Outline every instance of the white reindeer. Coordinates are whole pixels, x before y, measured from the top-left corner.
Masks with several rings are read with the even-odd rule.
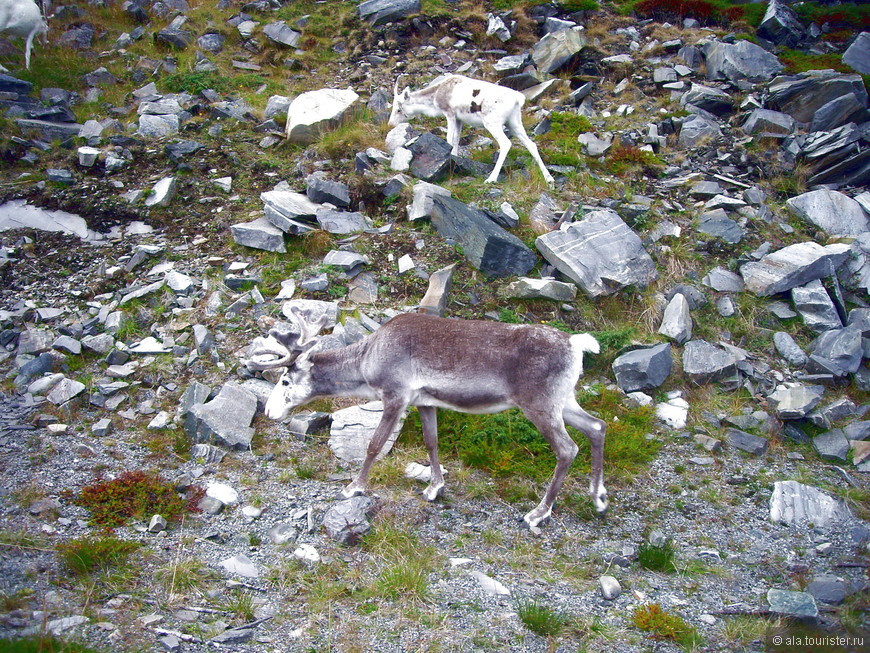
[[[495,183],[511,147],[511,140],[505,133],[505,126],[521,141],[538,165],[547,183],[552,186],[554,179],[543,163],[535,143],[528,137],[522,122],[521,110],[526,98],[520,92],[495,84],[458,75],[447,75],[436,80],[420,91],[411,91],[409,87],[400,93],[397,79],[394,88],[394,100],[389,125],[395,126],[416,115],[424,115],[434,117],[447,117],[447,140],[452,148],[452,154],[458,155],[460,135],[463,124],[485,127],[497,142],[500,148],[497,162],[486,182]]]
[[[47,24],[43,18],[41,10],[33,0],[0,0],[0,32],[7,32],[26,39],[25,46],[25,57],[26,67],[29,71],[32,46],[33,41],[36,35],[47,31]]]
[[[417,406],[421,418],[424,442],[430,457],[431,481],[422,496],[432,502],[441,494],[444,483],[438,459],[436,408],[443,408],[470,413],[492,413],[518,406],[551,445],[558,459],[554,474],[540,503],[523,518],[534,532],[549,514],[578,448],[565,429],[566,422],[586,435],[591,443],[591,473],[590,490],[596,510],[603,513],[609,504],[603,481],[603,454],[606,423],[582,410],[575,397],[575,386],[583,370],[583,352],[599,352],[599,344],[590,334],[570,335],[551,327],[449,319],[417,313],[398,315],[362,341],[349,346],[312,353],[322,322],[313,323],[297,313],[292,316],[300,334],[273,331],[252,345],[253,353],[247,367],[256,370],[287,366],[268,399],[264,413],[273,420],[283,420],[292,409],[319,397],[349,396],[383,401],[383,412],[358,475],[341,493],[347,498],[366,492],[370,468],[408,406]]]

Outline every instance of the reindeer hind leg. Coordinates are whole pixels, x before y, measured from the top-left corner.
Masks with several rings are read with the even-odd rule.
[[[566,423],[584,434],[590,440],[591,457],[590,493],[597,512],[602,515],[607,509],[608,505],[607,492],[603,482],[603,461],[606,427],[606,423],[583,410],[573,399],[563,410],[563,417]]]
[[[538,533],[540,524],[550,516],[554,502],[562,486],[568,471],[578,451],[578,447],[568,434],[560,417],[549,413],[540,413],[524,410],[524,414],[539,430],[544,437],[550,444],[557,458],[557,463],[552,477],[539,504],[523,518],[533,532]]]

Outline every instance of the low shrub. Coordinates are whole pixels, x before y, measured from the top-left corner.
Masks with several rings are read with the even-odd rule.
[[[145,520],[158,513],[169,521],[178,520],[190,507],[187,500],[177,493],[172,484],[162,481],[156,473],[148,473],[140,471],[128,471],[121,474],[113,480],[99,481],[82,489],[81,493],[73,499],[74,503],[91,511],[91,523],[110,528],[125,525],[130,519]]]
[[[698,636],[696,630],[682,618],[666,611],[657,602],[637,607],[633,613],[633,624],[640,629],[651,633],[650,637],[657,640],[668,639],[672,640],[685,649],[690,649],[698,644]]]

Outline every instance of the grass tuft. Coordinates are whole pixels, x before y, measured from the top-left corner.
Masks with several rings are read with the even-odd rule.
[[[676,571],[675,560],[675,549],[672,541],[669,537],[663,544],[659,545],[648,543],[641,544],[638,550],[638,562],[642,568],[654,571],[670,573]]]
[[[536,599],[526,599],[519,602],[517,606],[517,614],[524,625],[534,633],[543,637],[553,638],[558,637],[565,627],[569,618],[564,614],[552,608],[548,605]]]
[[[94,539],[90,538],[83,538],[60,544],[57,548],[59,557],[64,567],[74,575],[80,577],[87,576],[97,573],[107,573],[116,569],[126,566],[130,555],[139,548],[139,543],[123,540],[111,536]]]

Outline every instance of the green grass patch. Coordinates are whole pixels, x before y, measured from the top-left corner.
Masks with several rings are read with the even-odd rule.
[[[324,132],[314,147],[320,154],[331,159],[351,158],[354,153],[365,150],[369,147],[383,147],[385,133],[384,126],[376,122],[371,111],[363,108],[356,111],[345,119],[339,125]]]
[[[818,54],[808,53],[792,49],[785,49],[778,55],[780,60],[784,64],[786,73],[793,74],[815,70],[831,69],[845,74],[855,74],[855,70],[842,61],[842,55],[838,53]]]
[[[395,519],[384,516],[376,519],[371,531],[364,536],[361,543],[364,549],[377,556],[377,571],[373,581],[363,594],[365,599],[378,599],[414,601],[425,601],[429,594],[429,574],[435,567],[437,556],[435,548],[428,545],[423,545],[406,525]]]
[[[130,555],[140,547],[138,543],[107,536],[95,539],[91,538],[81,538],[57,545],[57,551],[62,564],[69,572],[78,577],[87,576],[97,573],[107,573],[127,565]]]
[[[131,519],[146,520],[155,514],[159,514],[169,521],[178,521],[188,508],[187,500],[178,494],[171,483],[163,482],[156,473],[148,473],[140,471],[128,471],[121,474],[115,479],[107,481],[98,481],[82,489],[81,493],[72,499],[74,503],[91,511],[91,523],[111,528],[124,525]]]
[[[638,550],[638,561],[641,567],[648,570],[669,573],[676,571],[675,560],[675,549],[672,541],[669,537],[662,545],[655,545],[647,542],[641,544]]]
[[[568,621],[567,616],[551,607],[547,604],[536,599],[527,599],[517,602],[517,613],[522,623],[531,631],[540,636],[550,638],[558,637],[564,629]]]
[[[35,43],[31,57],[31,69],[26,71],[23,66],[23,53],[21,57],[22,63],[21,69],[14,72],[17,78],[33,83],[36,88],[61,88],[69,90],[82,90],[84,86],[83,76],[91,72],[98,67],[97,63],[82,56],[80,52],[68,47],[52,45],[44,46],[40,43]],[[0,63],[9,64],[5,60]]]
[[[175,93],[186,92],[192,94],[196,94],[210,88],[220,94],[238,93],[242,91],[251,91],[271,82],[269,78],[259,74],[227,74],[216,71],[210,71],[200,72],[192,71],[190,72],[178,72],[168,75],[162,79],[161,84],[166,91]]]
[[[549,116],[551,126],[548,132],[538,137],[537,140],[543,159],[552,165],[559,165],[578,166],[586,157],[577,138],[579,134],[593,131],[593,126],[586,117],[568,112],[553,111]]]
[[[605,157],[605,166],[608,171],[620,177],[634,176],[641,174],[656,178],[660,176],[665,164],[663,160],[651,152],[632,145],[615,145],[609,149]]]

